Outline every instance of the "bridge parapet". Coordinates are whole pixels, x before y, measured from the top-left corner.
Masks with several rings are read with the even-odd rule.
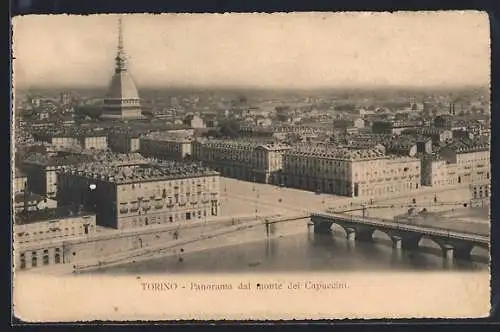
[[[314,225],[314,231],[320,233],[331,232],[331,227],[334,223],[342,227],[346,233],[346,237],[350,240],[372,240],[374,231],[377,230],[386,233],[392,240],[394,249],[418,249],[420,240],[424,237],[429,238],[442,247],[444,256],[452,256],[469,257],[474,246],[489,248],[489,236],[475,234],[463,233],[446,229],[434,227],[429,227],[418,225],[403,224],[388,220],[366,218],[348,215],[321,212],[311,214],[311,220]]]

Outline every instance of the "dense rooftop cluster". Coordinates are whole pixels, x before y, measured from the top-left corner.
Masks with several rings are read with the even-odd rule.
[[[190,142],[192,139],[189,132],[187,131],[164,132],[161,131],[159,132],[152,132],[148,134],[143,136],[143,138],[148,140],[165,141],[186,142]]]
[[[104,151],[100,151],[100,152],[93,155],[93,159],[96,163],[100,163],[112,165],[116,166],[121,165],[128,165],[147,164],[149,161],[140,154],[138,153],[130,153],[126,154],[116,153]]]
[[[151,162],[148,164],[124,166],[122,167],[111,166],[104,163],[92,163],[81,165],[76,165],[63,167],[59,171],[63,173],[79,174],[86,177],[98,179],[119,184],[124,183],[152,182],[157,181],[217,175],[218,173],[197,163],[185,163],[168,161],[162,162]]]
[[[83,209],[73,209],[65,207],[59,207],[57,208],[40,210],[26,211],[21,212],[16,214],[15,218],[15,224],[20,225],[57,219],[66,218],[88,216],[92,215],[92,213],[84,211]]]
[[[490,151],[490,144],[489,139],[484,138],[480,138],[472,139],[456,139],[449,143],[446,147],[458,153],[466,153],[484,151]]]
[[[285,154],[289,156],[296,156],[315,157],[338,160],[363,160],[384,159],[388,158],[383,151],[376,149],[359,149],[355,150],[346,148],[340,148],[329,145],[311,145],[307,146],[300,146],[292,149]]]
[[[40,153],[36,152],[28,155],[24,160],[24,163],[30,164],[34,164],[42,166],[60,166],[76,164],[87,162],[92,160],[92,156],[86,155],[75,154],[61,155],[52,156],[44,153]]]
[[[143,164],[149,162],[143,156],[138,153],[123,154],[106,151],[83,150],[79,151],[67,151],[70,152],[56,155],[50,155],[43,153],[38,153],[38,152],[29,154],[24,160],[25,163],[46,166],[61,166],[78,164],[99,163],[118,166],[117,165]]]
[[[253,149],[260,145],[261,143],[257,141],[251,140],[246,140],[242,139],[236,140],[212,139],[201,139],[197,141],[207,147],[221,149]]]
[[[254,125],[248,125],[240,127],[240,132],[249,132],[272,133],[311,133],[318,132],[320,129],[302,126],[279,125],[275,125],[267,127],[262,127]]]
[[[107,136],[107,132],[103,129],[82,127],[63,127],[65,128],[58,127],[47,129],[41,131],[36,131],[33,136],[40,137],[96,137]]]
[[[418,120],[377,120],[373,122],[375,123],[383,125],[387,125],[388,127],[395,128],[400,128],[411,127],[422,126],[422,121]]]
[[[231,140],[227,139],[199,139],[197,142],[201,143],[205,147],[218,149],[239,150],[252,150],[256,148],[262,148],[268,150],[285,150],[291,148],[289,145],[275,142],[270,143],[266,143],[258,140],[244,139]]]

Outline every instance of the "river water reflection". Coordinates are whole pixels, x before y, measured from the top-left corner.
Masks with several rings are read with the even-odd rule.
[[[487,253],[483,253],[479,256],[475,255],[473,260],[457,260],[450,262],[443,259],[439,249],[430,245],[415,251],[394,250],[391,246],[390,239],[378,238],[373,242],[350,242],[341,234],[315,234],[310,231],[297,234],[282,236],[255,242],[229,246],[166,257],[124,265],[109,267],[105,270],[93,273],[119,274],[156,273],[216,273],[233,272],[237,273],[262,272],[289,272],[360,271],[388,271],[421,270],[433,271],[446,270],[464,271],[471,270],[486,270],[488,266]]]

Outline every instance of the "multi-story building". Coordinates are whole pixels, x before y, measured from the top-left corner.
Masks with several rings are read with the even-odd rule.
[[[352,119],[339,118],[333,120],[333,128],[336,130],[345,131],[351,128],[364,128],[365,122],[364,120],[360,118]]]
[[[281,125],[266,127],[260,127],[253,125],[242,125],[239,130],[239,134],[244,137],[253,137],[267,139],[276,139],[281,140],[285,139],[290,135],[309,136],[313,135],[317,135],[321,130],[320,128],[316,128],[304,126],[285,125]]]
[[[80,211],[76,211],[66,208],[46,208],[48,209],[37,210],[19,213],[15,215],[14,232],[14,242],[17,244],[42,242],[43,241],[92,234],[95,232],[96,222],[95,215],[87,212]]]
[[[189,128],[193,128],[198,129],[207,127],[203,119],[197,115],[192,114],[188,114],[183,120],[183,124],[189,127]]]
[[[50,130],[39,131],[33,134],[35,140],[49,143],[56,147],[69,148],[77,147],[82,149],[105,150],[108,148],[108,141],[106,132],[104,130],[75,128],[53,128]]]
[[[390,154],[414,157],[418,151],[418,140],[415,136],[384,134],[360,134],[358,135],[351,135],[345,138],[348,148],[357,149],[372,149],[376,148],[382,151],[381,146],[386,154]]]
[[[381,120],[372,122],[372,133],[377,134],[400,134],[404,131],[410,129],[414,129],[419,128],[423,125],[421,121],[409,121],[401,120],[397,121],[393,120]]]
[[[91,157],[87,155],[51,156],[43,153],[34,153],[27,156],[23,161],[22,165],[20,165],[27,175],[27,184],[31,191],[37,194],[51,198],[55,198],[57,191],[57,181],[56,170],[59,166],[75,164],[86,161],[91,160]]]
[[[127,153],[138,152],[140,149],[140,138],[141,134],[140,132],[124,131],[117,131],[108,134],[108,145],[111,150],[118,153]]]
[[[118,154],[102,151],[82,150],[77,153],[59,153],[55,155],[40,153],[34,153],[25,158],[22,164],[23,169],[28,175],[28,186],[33,192],[49,198],[56,198],[57,192],[57,178],[56,171],[59,167],[71,165],[77,165],[81,163],[94,162],[107,165],[110,167],[115,166],[121,166],[147,164],[147,160],[137,153],[125,154]]]
[[[374,197],[384,195],[410,192],[419,188],[420,182],[420,160],[416,158],[389,156],[379,149],[356,149],[338,148],[327,145],[319,145],[315,146],[304,146],[295,148],[284,154],[283,180],[286,186],[321,192],[353,197]]]
[[[144,165],[135,165],[119,167],[92,163],[62,168],[58,171],[59,191],[58,199],[61,205],[83,205],[91,211],[96,212],[98,225],[119,229],[130,228],[162,223],[196,220],[219,214],[219,174],[196,163],[161,162]]]
[[[15,216],[13,229],[15,265],[15,269],[24,269],[40,267],[55,264],[63,264],[65,255],[63,246],[64,240],[75,238],[81,238],[90,236],[95,232],[96,226],[96,222],[95,215],[80,210],[74,211],[64,208],[59,208],[55,209],[47,209],[20,213]]]
[[[264,144],[258,141],[250,140],[197,140],[193,142],[193,159],[204,163],[220,172],[222,176],[237,178],[242,180],[276,184],[280,183],[280,175],[283,164],[283,153],[291,148],[287,145],[274,143]]]
[[[179,134],[168,132],[154,132],[140,137],[140,153],[147,157],[151,157],[160,159],[181,161],[191,157],[192,155],[192,138],[185,134]]]
[[[423,154],[428,154],[432,153],[432,139],[428,137],[422,136],[418,137],[416,137],[417,154],[418,153]]]
[[[432,156],[428,156],[423,159],[422,170],[422,184],[429,186],[437,187],[449,185],[471,185],[482,184],[487,185],[491,182],[490,177],[490,148],[489,143],[482,140],[457,140],[444,147],[436,154]]]
[[[452,139],[453,135],[452,131],[445,128],[433,127],[428,127],[416,128],[403,130],[403,134],[424,136],[431,138],[434,144],[438,144],[441,142],[445,142]]]

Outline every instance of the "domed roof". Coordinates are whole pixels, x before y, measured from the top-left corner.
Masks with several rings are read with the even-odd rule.
[[[130,74],[126,71],[117,71],[113,76],[110,83],[108,92],[105,99],[139,99],[138,91],[135,83],[133,79]]]

